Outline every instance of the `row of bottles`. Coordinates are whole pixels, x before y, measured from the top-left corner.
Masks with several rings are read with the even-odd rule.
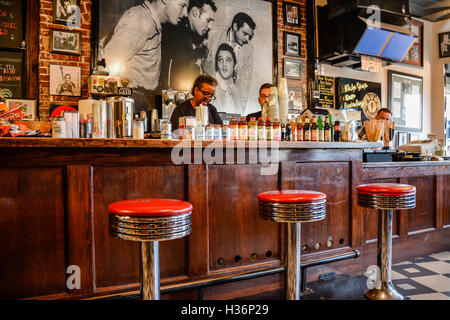
[[[320,116],[314,116],[311,121],[307,118],[303,121],[301,117],[293,118],[286,124],[276,119],[266,118],[268,119],[260,118],[257,120],[253,116],[248,123],[245,117],[241,117],[239,122],[236,117],[232,117],[229,123],[230,136],[230,140],[249,140],[272,141],[303,141],[324,142],[341,141],[341,129],[339,121],[333,122],[332,115],[324,117]]]

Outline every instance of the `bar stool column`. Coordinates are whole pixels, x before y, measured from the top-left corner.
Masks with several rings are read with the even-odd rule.
[[[286,250],[286,254],[285,258],[286,264],[285,281],[287,285],[286,294],[286,300],[300,300],[300,281],[301,277],[300,273],[301,259],[301,255],[300,251],[301,245],[301,223],[288,223],[287,226]]]
[[[159,251],[159,242],[155,241],[151,242],[145,241],[141,243],[141,296],[143,300],[160,300],[160,274]]]

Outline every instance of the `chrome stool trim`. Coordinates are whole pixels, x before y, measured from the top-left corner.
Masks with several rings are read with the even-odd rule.
[[[407,300],[395,288],[392,283],[391,277],[392,251],[392,222],[393,210],[414,209],[416,205],[416,191],[400,194],[375,194],[363,193],[358,191],[357,196],[358,206],[365,208],[378,209],[377,260],[377,265],[380,269],[381,275],[381,284],[380,288],[369,289],[365,293],[365,298],[373,300]]]
[[[261,218],[273,222],[287,223],[287,229],[285,257],[285,292],[287,300],[300,300],[301,258],[301,222],[310,222],[323,220],[326,216],[326,199],[323,200],[297,203],[280,203],[263,201],[259,200],[259,214]]]
[[[160,300],[160,273],[159,250],[159,241],[171,240],[180,238],[190,235],[192,228],[192,212],[164,217],[134,217],[119,215],[112,213],[109,214],[110,224],[109,231],[112,236],[120,239],[140,242],[141,268],[140,276],[141,284],[141,296],[143,300]]]

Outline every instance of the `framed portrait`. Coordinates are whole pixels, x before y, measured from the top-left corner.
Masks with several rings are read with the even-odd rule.
[[[285,58],[284,61],[284,76],[285,78],[296,79],[301,79],[302,77],[302,61],[300,60],[291,59]]]
[[[416,41],[405,56],[402,63],[420,67],[423,67],[423,23],[418,21],[412,21],[411,25],[411,29],[418,37]]]
[[[71,26],[75,22],[80,20],[80,4],[81,0],[53,0],[52,7],[53,23]]]
[[[154,105],[155,96],[164,90],[171,90],[184,92],[191,91],[195,78],[201,74],[205,73],[217,79],[216,98],[212,103],[219,113],[246,115],[261,110],[258,103],[259,87],[265,82],[276,84],[277,76],[277,7],[276,1],[260,0],[234,1],[214,1],[215,6],[201,2],[189,9],[203,13],[205,21],[209,20],[210,24],[202,27],[185,17],[179,16],[177,21],[161,21],[162,29],[161,34],[145,34],[146,42],[141,42],[131,35],[129,30],[135,28],[138,35],[145,30],[157,30],[147,24],[154,23],[152,19],[143,22],[138,19],[129,19],[126,29],[116,27],[122,16],[145,12],[150,17],[153,13],[140,0],[92,0],[92,68],[96,67],[99,61],[105,60],[106,65],[114,75],[129,79],[133,87],[133,97],[138,111],[146,110],[147,106]],[[140,66],[150,65],[154,66],[146,68]]]
[[[439,41],[439,57],[441,58],[445,58],[450,57],[450,32],[444,32],[446,33],[441,33],[438,35]]]
[[[22,110],[25,116],[21,119],[23,120],[34,120],[36,119],[37,107],[36,100],[34,99],[15,99],[9,98],[11,99],[5,99],[6,107],[10,110],[15,106],[19,105]]]
[[[50,45],[50,49],[52,53],[58,53],[76,55],[81,55],[81,32],[77,31],[59,30],[54,29],[51,30]]]
[[[301,88],[293,87],[288,87],[288,109],[291,110],[303,110],[303,97],[302,90]]]
[[[423,81],[422,77],[407,74],[389,70],[388,75],[389,101],[389,108],[392,113],[392,121],[395,121],[395,129],[413,132],[422,132],[423,112]]]
[[[284,24],[287,26],[297,27],[301,27],[301,23],[300,19],[301,19],[300,9],[300,5],[296,3],[287,2],[283,2],[283,6]]]
[[[409,143],[408,138],[408,132],[398,132],[398,146],[401,146]]]
[[[73,96],[81,97],[81,67],[77,67],[58,65],[50,65],[50,95]]]
[[[284,55],[288,56],[297,57],[301,57],[301,35],[296,33],[285,31],[284,34]]]

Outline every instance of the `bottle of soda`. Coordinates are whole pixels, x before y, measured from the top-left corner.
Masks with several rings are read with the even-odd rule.
[[[277,141],[281,141],[281,127],[280,123],[278,119],[274,119],[273,126],[273,140]]]
[[[250,140],[254,140],[254,141],[258,140],[258,122],[257,122],[255,117],[251,117],[249,122],[248,125],[248,139]]]
[[[334,127],[334,140],[335,142],[339,142],[341,139],[341,131],[340,122],[338,121],[336,121]]]
[[[329,121],[331,133],[331,141],[334,141],[334,126],[333,117],[331,113],[329,116]]]
[[[304,141],[304,126],[301,117],[298,117],[297,130],[297,141]]]
[[[332,142],[331,129],[329,121],[329,117],[325,117],[324,135],[324,141],[328,142]]]
[[[309,118],[305,118],[305,123],[303,128],[304,136],[304,141],[311,141],[311,128],[309,122]]]
[[[319,141],[323,142],[324,140],[324,129],[322,120],[322,116],[319,116],[318,119],[318,124],[317,122],[318,130]]]
[[[292,135],[292,139],[290,140],[294,141],[297,141],[297,122],[295,117],[292,117],[291,122]]]
[[[285,141],[293,141],[292,129],[291,124],[289,121],[286,126],[286,130]]]
[[[272,141],[273,139],[274,134],[273,130],[272,121],[271,123],[271,118],[267,118],[266,121],[266,127],[267,141]]]
[[[237,140],[239,136],[238,135],[239,130],[238,129],[238,122],[236,118],[236,117],[232,116],[230,122],[229,121],[230,135],[230,139],[233,140]]]
[[[286,133],[286,127],[283,121],[281,121],[281,141],[285,141],[287,140]]]
[[[311,130],[311,141],[318,142],[319,140],[319,133],[318,129],[317,120],[315,116],[314,115],[312,119]]]

